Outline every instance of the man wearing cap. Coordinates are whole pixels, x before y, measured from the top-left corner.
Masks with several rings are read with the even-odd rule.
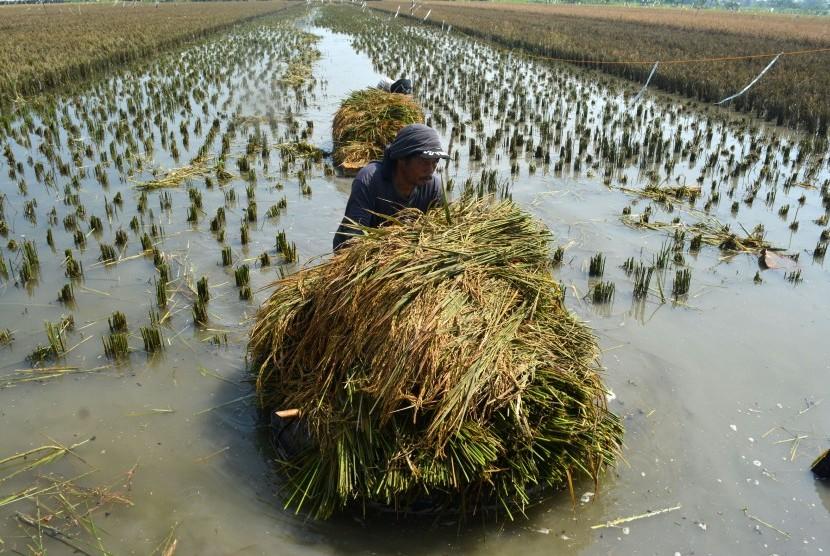
[[[392,143],[385,148],[383,161],[373,161],[362,168],[353,181],[351,194],[347,203],[344,217],[334,237],[333,248],[336,252],[346,240],[358,233],[353,224],[371,227],[378,227],[384,220],[380,215],[391,216],[404,208],[417,208],[423,212],[442,201],[442,184],[440,176],[435,170],[439,159],[448,159],[449,155],[444,151],[436,131],[424,124],[412,124],[401,129]]]

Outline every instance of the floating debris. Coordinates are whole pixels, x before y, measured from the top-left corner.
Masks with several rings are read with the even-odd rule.
[[[632,215],[623,216],[622,221],[628,226],[635,228],[642,228],[659,231],[674,231],[678,230],[696,234],[699,238],[697,242],[719,247],[723,251],[738,253],[758,254],[764,249],[776,251],[782,251],[775,248],[765,241],[763,227],[741,236],[731,231],[730,227],[713,220],[706,220],[691,225],[675,222],[670,223],[653,221],[645,221]]]
[[[219,172],[221,166],[217,163],[211,163],[210,159],[206,158],[196,158],[190,165],[172,169],[165,173],[164,176],[143,182],[137,183],[135,187],[140,190],[149,190],[165,188],[177,187],[187,180],[205,176],[212,173]]]

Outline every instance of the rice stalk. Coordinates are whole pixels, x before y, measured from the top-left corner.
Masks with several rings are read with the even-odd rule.
[[[596,304],[603,304],[608,303],[612,300],[615,291],[615,287],[613,283],[609,281],[610,282],[600,282],[596,284],[592,290],[591,300]]]
[[[598,253],[590,259],[589,264],[589,277],[599,277],[603,276],[605,267],[605,258],[602,253]]]
[[[0,472],[4,473],[0,478],[0,484],[1,484],[19,475],[56,461],[68,454],[72,454],[75,449],[91,441],[88,439],[70,446],[56,445],[45,445],[0,459]]]
[[[494,504],[508,512],[520,511],[544,489],[566,487],[575,474],[598,480],[601,470],[613,462],[620,449],[622,426],[608,410],[597,364],[598,348],[592,333],[565,308],[563,293],[549,271],[549,231],[510,202],[493,203],[488,198],[451,204],[451,222],[440,212],[405,211],[378,229],[357,228],[360,234],[326,262],[283,278],[258,312],[248,348],[256,379],[258,403],[268,411],[289,409],[301,418],[307,440],[287,453],[281,467],[287,482],[285,505],[323,518],[353,503],[377,502],[403,510],[420,501],[435,507],[462,507],[472,511]]]
[[[691,278],[691,269],[680,269],[676,271],[674,282],[673,281],[672,294],[676,299],[689,293]]]
[[[335,146],[334,155],[335,163],[349,170],[357,170],[371,160],[381,158],[385,147],[394,140],[397,133],[402,127],[414,123],[423,123],[424,117],[422,110],[410,96],[390,93],[374,88],[354,91],[343,102],[335,115],[332,127]]]
[[[149,327],[141,327],[140,332],[143,342],[145,351],[149,353],[155,353],[163,350],[163,342],[161,332],[157,325],[153,325]]]
[[[118,360],[122,360],[128,357],[129,353],[128,337],[126,333],[122,332],[115,332],[102,338],[105,354],[109,359]]]

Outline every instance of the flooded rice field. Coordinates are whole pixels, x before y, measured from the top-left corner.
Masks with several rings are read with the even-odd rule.
[[[830,153],[826,139],[810,138],[720,109],[649,91],[637,100],[638,86],[596,73],[551,65],[465,38],[447,29],[420,26],[350,7],[324,7],[291,20],[266,19],[36,106],[20,99],[0,119],[0,420],[0,552],[71,554],[339,554],[354,553],[815,554],[830,550],[830,487],[809,474],[811,460],[830,445],[828,389],[830,282],[823,258],[830,235]],[[557,492],[515,522],[397,520],[389,515],[349,515],[318,523],[282,510],[268,432],[259,420],[244,359],[249,320],[277,278],[327,256],[350,190],[350,180],[337,175],[330,160],[332,115],[348,93],[384,78],[411,77],[417,97],[455,156],[445,169],[453,195],[506,195],[545,222],[558,240],[550,252],[570,309],[590,324],[600,340],[611,408],[626,426],[624,458],[600,485],[577,483],[574,496]]]

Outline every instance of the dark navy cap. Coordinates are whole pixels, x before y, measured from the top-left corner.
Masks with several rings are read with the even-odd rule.
[[[390,92],[395,93],[408,94],[412,94],[413,89],[411,80],[405,78],[401,78],[393,83],[390,87]]]
[[[397,160],[408,156],[415,155],[425,158],[436,159],[450,159],[449,154],[444,150],[438,133],[433,129],[423,124],[411,124],[401,129],[392,143],[386,148],[385,156],[392,160]]]

